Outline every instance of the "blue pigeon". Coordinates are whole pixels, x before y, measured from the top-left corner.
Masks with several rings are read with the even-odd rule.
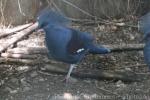
[[[150,13],[147,13],[147,14],[141,17],[139,23],[139,27],[140,31],[144,33],[144,35],[143,39],[145,43],[144,49],[143,54],[144,52],[144,57],[145,63],[148,65],[149,69],[150,72]]]
[[[69,27],[68,26],[68,25],[70,22],[64,15],[60,14],[57,12],[52,10],[46,9],[47,10],[43,10],[42,13],[40,13],[37,20],[39,23],[39,28],[43,28],[45,32],[45,36],[46,46],[47,47],[49,52],[48,51],[49,56],[57,61],[59,61],[70,64],[70,68],[66,77],[66,81],[68,80],[72,71],[76,64],[80,62],[85,56],[86,55],[90,53],[93,54],[105,54],[110,52],[110,49],[108,49],[104,47],[97,47],[93,42],[94,38],[88,33],[86,32],[82,32]]]

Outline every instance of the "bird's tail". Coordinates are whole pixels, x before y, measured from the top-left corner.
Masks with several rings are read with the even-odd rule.
[[[53,9],[47,8],[45,8],[45,9],[41,11],[38,15],[37,20],[39,24],[39,28],[42,28],[48,25],[49,24],[56,24],[65,26],[69,24],[70,22],[70,20],[61,13],[58,12]]]
[[[150,36],[150,12],[140,18],[139,23],[139,30],[144,33],[144,40],[149,34]]]
[[[88,46],[89,52],[89,53],[94,54],[106,54],[111,52],[111,50],[102,46],[98,47],[96,45],[92,44]]]

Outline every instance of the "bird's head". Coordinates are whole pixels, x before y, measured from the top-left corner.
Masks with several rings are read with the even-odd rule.
[[[37,21],[39,24],[39,28],[42,28],[49,24],[55,24],[59,25],[66,26],[69,24],[70,24],[70,20],[64,15],[60,12],[56,11],[55,9],[46,8],[41,11],[39,13],[37,17]]]

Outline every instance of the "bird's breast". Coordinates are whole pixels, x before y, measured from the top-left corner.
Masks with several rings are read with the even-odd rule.
[[[147,64],[150,65],[150,41],[146,43],[144,49],[144,59]]]

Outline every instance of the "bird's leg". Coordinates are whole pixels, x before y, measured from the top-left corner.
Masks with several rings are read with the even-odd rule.
[[[73,69],[76,65],[75,64],[71,64],[69,70],[65,79],[66,82],[68,82]]]
[[[69,70],[67,74],[66,79],[69,79],[73,69],[75,66],[75,64],[71,64]]]

